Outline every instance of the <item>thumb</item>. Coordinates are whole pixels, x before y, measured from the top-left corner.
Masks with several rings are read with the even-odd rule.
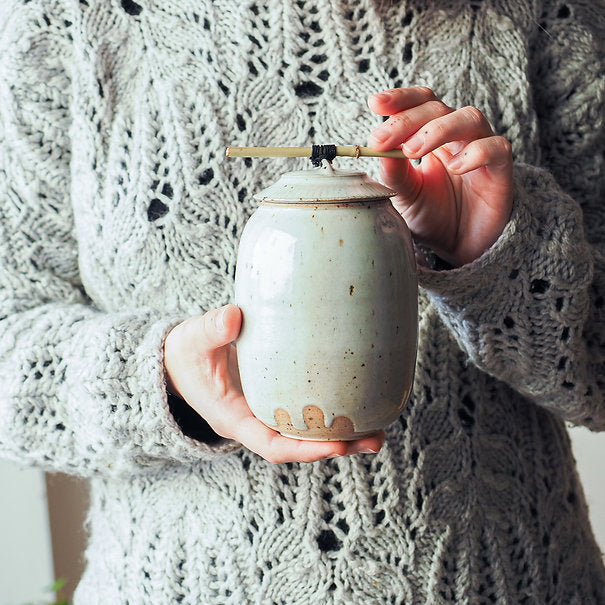
[[[238,337],[241,327],[242,316],[240,308],[232,304],[228,304],[218,309],[214,309],[197,318],[196,325],[197,330],[195,336],[198,347],[207,350],[217,349],[230,343]]]
[[[422,186],[422,177],[419,172],[412,165],[408,159],[381,158],[380,163],[380,172],[381,178],[385,185],[395,190],[398,195],[398,199],[404,200],[408,203],[413,201],[417,197]]]

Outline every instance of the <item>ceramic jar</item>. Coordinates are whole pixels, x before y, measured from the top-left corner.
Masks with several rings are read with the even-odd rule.
[[[287,436],[302,439],[327,440],[349,440],[372,434],[392,423],[401,412],[409,396],[413,380],[417,342],[417,274],[410,233],[407,226],[388,198],[395,193],[360,172],[339,171],[326,162],[321,168],[284,174],[275,184],[255,196],[261,203],[246,225],[239,246],[235,286],[235,301],[243,311],[243,326],[236,344],[243,392],[253,413],[265,424]]]

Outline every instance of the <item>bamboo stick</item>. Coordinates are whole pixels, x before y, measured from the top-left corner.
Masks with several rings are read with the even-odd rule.
[[[226,150],[226,157],[311,157],[314,149],[310,146],[302,147],[228,147]],[[406,158],[401,149],[381,151],[357,145],[349,145],[345,146],[336,146],[336,156],[342,156],[359,158],[360,157],[386,157],[404,159]]]

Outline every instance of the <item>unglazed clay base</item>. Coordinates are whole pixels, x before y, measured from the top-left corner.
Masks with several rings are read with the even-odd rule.
[[[280,408],[274,411],[274,417],[277,425],[268,425],[273,429],[277,431],[284,436],[299,439],[321,441],[344,440],[353,440],[372,435],[377,433],[378,431],[355,432],[354,426],[351,420],[344,416],[336,417],[330,426],[326,428],[324,413],[319,407],[311,405],[304,408],[303,416],[307,429],[303,430],[297,429],[293,424],[290,416],[288,412]]]

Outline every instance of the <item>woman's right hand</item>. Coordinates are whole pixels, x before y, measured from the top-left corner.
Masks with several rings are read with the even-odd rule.
[[[240,308],[231,304],[218,309],[209,311],[203,315],[190,318],[174,327],[166,337],[164,345],[164,363],[168,390],[184,399],[211,427],[217,434],[227,439],[235,440],[272,463],[299,462],[308,462],[355,453],[377,453],[384,442],[384,432],[355,441],[308,441],[285,437],[265,425],[253,415],[242,392],[237,363],[236,349],[232,343],[240,332],[242,317]]]

